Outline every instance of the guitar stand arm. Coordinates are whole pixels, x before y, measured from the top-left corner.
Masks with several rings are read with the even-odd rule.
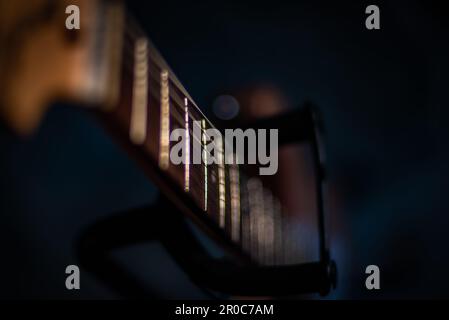
[[[333,274],[333,266],[320,263],[311,263],[294,266],[284,266],[262,267],[251,263],[243,264],[222,259],[212,258],[194,235],[182,215],[175,211],[167,200],[161,199],[155,205],[128,211],[122,214],[114,215],[91,226],[84,232],[77,243],[78,256],[82,266],[124,296],[130,298],[152,297],[156,294],[143,286],[138,279],[123,268],[111,255],[113,250],[139,243],[154,241],[160,241],[179,265],[198,286],[233,295],[248,296],[284,296],[298,294],[319,292],[324,295],[329,291]]]

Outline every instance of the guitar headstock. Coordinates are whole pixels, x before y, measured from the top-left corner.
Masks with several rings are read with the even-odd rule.
[[[121,46],[123,23],[123,10],[119,1],[83,0],[22,0],[14,1],[0,0],[0,114],[8,125],[18,134],[25,135],[32,133],[39,124],[50,103],[56,100],[66,100],[84,105],[98,105],[107,106],[115,103],[118,77],[117,72],[120,57],[109,48]],[[65,9],[72,5],[78,6],[80,12],[79,29],[69,29],[65,24],[71,13]]]

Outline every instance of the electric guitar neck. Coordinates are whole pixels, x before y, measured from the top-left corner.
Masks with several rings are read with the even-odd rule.
[[[0,113],[12,129],[20,135],[30,134],[37,127],[50,103],[55,100],[66,100],[80,104],[95,114],[107,129],[138,162],[146,173],[170,201],[227,251],[239,259],[260,266],[294,265],[304,262],[305,258],[300,245],[295,239],[294,224],[285,213],[280,201],[262,180],[237,163],[235,154],[231,154],[233,161],[227,161],[223,139],[212,139],[207,131],[215,127],[205,116],[135,20],[126,11],[122,1],[61,0],[57,1],[37,1],[30,5],[28,1],[0,2],[0,15],[4,12],[4,18],[0,19],[0,46],[5,49],[0,52]],[[83,16],[79,29],[67,29],[65,8],[69,5],[78,5]],[[170,160],[171,154],[180,143],[184,145],[183,161],[178,164]],[[177,129],[183,129],[185,133],[179,141],[173,141],[170,134]],[[319,249],[321,259],[328,259],[323,235]],[[208,163],[207,158],[212,156],[208,151],[212,145],[215,149],[213,156],[219,161]],[[324,226],[320,215],[319,233],[324,234]]]

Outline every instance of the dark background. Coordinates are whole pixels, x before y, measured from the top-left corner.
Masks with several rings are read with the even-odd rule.
[[[278,1],[245,3],[241,1],[212,2],[134,1],[130,7],[196,101],[207,112],[215,96],[225,93],[227,89],[262,83],[275,85],[283,91],[292,103],[298,105],[308,98],[319,105],[324,115],[329,172],[339,198],[330,217],[333,224],[332,249],[340,271],[339,286],[330,298],[426,298],[449,297],[448,208],[448,147],[449,129],[448,104],[449,72],[448,9],[438,2],[416,1],[361,2],[357,1]],[[72,244],[81,230],[100,217],[154,201],[157,191],[136,166],[83,111],[61,106],[52,109],[37,134],[25,142],[2,130],[0,136],[0,298],[114,298],[118,296],[86,273],[81,273],[81,291],[65,290],[65,266],[77,263]],[[134,247],[120,254],[163,298],[200,298],[204,296],[158,245]],[[379,265],[381,272],[381,290],[373,292],[364,289],[365,267],[370,264]],[[365,28],[365,7],[370,4],[379,5],[381,13],[381,30],[369,31]]]

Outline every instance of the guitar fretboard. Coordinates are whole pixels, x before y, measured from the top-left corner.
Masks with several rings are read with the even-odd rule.
[[[209,141],[206,130],[215,126],[207,119],[145,34],[132,19],[126,18],[124,25],[121,57],[119,99],[115,107],[107,111],[106,117],[109,123],[113,123],[115,134],[119,134],[122,141],[151,161],[175,186],[176,192],[181,193],[193,201],[198,209],[196,213],[200,219],[206,217],[222,230],[224,235],[257,263],[268,265],[296,263],[301,255],[290,231],[290,224],[283,215],[280,202],[258,177],[248,178],[238,164],[225,164],[223,140]],[[170,133],[177,128],[186,129],[185,143],[188,151],[185,155],[184,163],[175,164],[170,161],[170,153],[174,143],[170,141]],[[207,143],[214,143],[218,151],[219,164],[207,164]],[[195,153],[202,155],[201,165],[191,159]],[[195,129],[202,134],[198,135],[193,134]],[[194,145],[201,147],[199,154]]]

